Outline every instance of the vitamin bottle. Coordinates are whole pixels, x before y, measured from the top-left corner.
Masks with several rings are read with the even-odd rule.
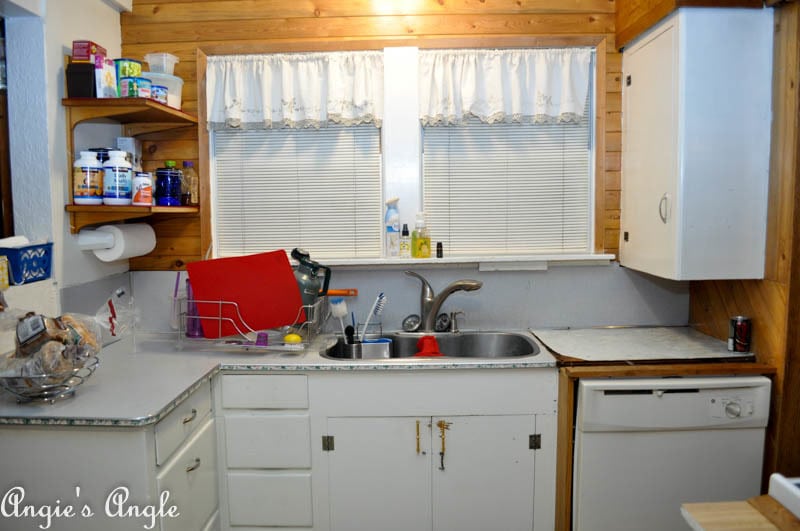
[[[153,203],[153,195],[152,176],[150,172],[135,172],[133,180],[133,197],[132,204],[136,206],[151,206]]]
[[[131,205],[132,201],[132,164],[126,160],[127,152],[114,150],[109,153],[109,158],[103,165],[103,204],[120,206]]]
[[[98,205],[103,204],[103,167],[97,157],[95,152],[87,151],[80,151],[80,157],[73,163],[73,202],[77,205]]]

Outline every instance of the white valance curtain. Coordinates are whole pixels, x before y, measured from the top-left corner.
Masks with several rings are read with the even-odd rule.
[[[383,112],[383,53],[379,51],[338,52],[209,56],[207,66],[207,102],[208,126],[210,130],[227,128],[250,129],[323,127],[329,123],[352,125],[371,123],[380,126]]]
[[[423,125],[441,125],[460,124],[474,116],[484,123],[507,122],[549,123],[579,121],[583,114],[589,88],[592,50],[587,48],[570,48],[564,49],[452,50],[419,50],[420,95],[420,119]]]

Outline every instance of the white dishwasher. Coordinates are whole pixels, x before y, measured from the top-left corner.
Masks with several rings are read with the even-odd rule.
[[[768,421],[770,397],[770,380],[764,377],[729,377],[585,379],[579,381],[575,432],[573,494],[573,531],[674,531],[689,528],[679,512],[681,503],[747,499],[760,493],[765,427]]]

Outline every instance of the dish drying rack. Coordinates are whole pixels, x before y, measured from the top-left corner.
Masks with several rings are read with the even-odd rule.
[[[178,323],[178,339],[176,347],[181,350],[186,342],[192,345],[203,344],[216,347],[232,348],[246,351],[300,353],[313,342],[321,330],[327,308],[327,297],[319,297],[314,304],[300,306],[292,324],[277,328],[262,330],[256,330],[249,326],[241,314],[238,304],[231,301],[217,300],[181,299]],[[201,322],[216,323],[218,335],[222,334],[223,329],[229,326],[233,328],[235,334],[214,338],[206,338],[202,336]],[[206,308],[214,304],[218,309],[215,316],[202,316],[189,313],[188,307],[203,304]],[[192,337],[187,335],[189,320],[197,319],[197,326],[201,328],[200,337]],[[290,332],[301,336],[303,342],[294,344],[284,344],[283,337]],[[232,314],[236,317],[227,317]]]
[[[74,394],[77,387],[85,382],[94,372],[99,364],[99,359],[95,356],[90,356],[84,360],[83,366],[74,368],[70,371],[48,375],[26,376],[12,376],[0,377],[0,386],[14,396],[18,403],[41,401],[52,403],[60,399],[70,397]]]

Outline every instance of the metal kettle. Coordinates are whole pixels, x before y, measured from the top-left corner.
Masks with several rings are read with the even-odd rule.
[[[311,305],[315,303],[319,296],[323,296],[327,294],[331,273],[331,269],[310,259],[310,254],[304,249],[296,248],[291,251],[291,257],[299,263],[294,273],[301,295],[303,305]],[[324,276],[319,275],[321,270],[324,271]]]

